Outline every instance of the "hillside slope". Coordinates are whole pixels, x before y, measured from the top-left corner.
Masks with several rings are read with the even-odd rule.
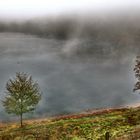
[[[140,139],[140,107],[135,107],[131,108],[127,108],[107,109],[94,111],[90,111],[79,114],[68,115],[55,117],[48,119],[30,120],[26,120],[24,123],[24,127],[22,128],[21,129],[18,123],[14,123],[0,124],[0,140],[88,140],[105,140],[105,136],[107,132],[108,133],[111,140],[122,140],[120,139],[127,140],[136,140]]]

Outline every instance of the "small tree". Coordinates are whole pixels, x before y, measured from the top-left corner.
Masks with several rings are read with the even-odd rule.
[[[12,79],[9,79],[9,80],[6,85],[6,88],[7,90],[5,99],[2,101],[3,105],[4,106],[7,113],[11,114],[15,114],[19,116],[20,116],[20,120],[21,128],[23,125],[22,121],[23,119],[23,113],[25,113],[33,111],[41,98],[41,95],[38,84],[32,80],[32,77],[24,73],[16,73],[16,78]]]
[[[136,63],[134,68],[135,76],[137,80],[137,81],[134,87],[133,91],[140,90],[140,57],[138,55],[136,58]]]

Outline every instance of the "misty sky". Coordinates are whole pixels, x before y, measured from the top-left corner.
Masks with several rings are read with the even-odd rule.
[[[138,0],[114,0],[2,0],[0,4],[0,16],[4,18],[24,18],[42,16],[52,14],[70,13],[78,13],[90,11],[92,10],[96,14],[98,14],[106,12],[119,11],[124,11],[128,9],[132,11],[136,9],[139,9],[140,5],[140,1]]]

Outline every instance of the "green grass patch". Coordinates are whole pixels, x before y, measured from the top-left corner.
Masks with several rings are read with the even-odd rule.
[[[25,126],[22,128],[19,127],[19,124],[15,123],[11,124],[7,124],[0,128],[0,140],[10,140],[14,139],[18,140],[19,139],[23,140],[27,139],[31,140],[35,139],[42,140],[46,139],[49,140],[105,140],[106,131],[107,132],[109,132],[110,138],[112,140],[120,140],[121,138],[124,140],[135,138],[140,138],[140,131],[136,131],[140,129],[140,108],[138,107],[136,108],[131,108],[124,110],[122,109],[118,110],[104,111],[100,113],[89,113],[89,115],[83,115],[79,114],[66,118],[68,117],[62,118],[64,117],[57,119],[52,119],[45,121],[44,120],[40,121],[31,121],[25,122]]]

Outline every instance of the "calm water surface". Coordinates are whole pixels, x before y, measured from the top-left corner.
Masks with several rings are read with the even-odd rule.
[[[42,98],[35,112],[27,116],[32,117],[43,117],[49,115],[61,114],[66,113],[78,112],[89,109],[109,107],[115,107],[127,105],[135,103],[140,102],[140,95],[132,92],[135,81],[133,70],[136,55],[138,48],[134,50],[129,46],[125,48],[119,46],[114,46],[108,42],[97,42],[93,40],[74,39],[66,40],[61,40],[40,38],[33,36],[20,34],[4,33],[0,33],[0,93],[1,99],[3,98],[5,90],[5,85],[9,78],[14,77],[16,72],[26,72],[34,77],[32,78],[38,81],[42,92],[43,93]],[[2,120],[11,119],[11,117],[5,113],[3,108],[0,103],[0,119]]]

